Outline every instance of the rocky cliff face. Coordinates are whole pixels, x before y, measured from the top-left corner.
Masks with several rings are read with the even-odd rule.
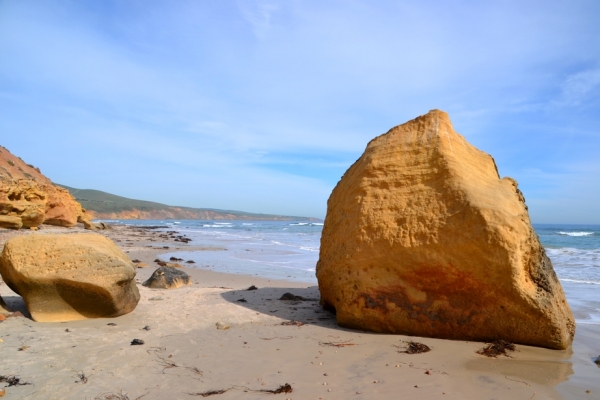
[[[6,149],[0,146],[0,227],[17,228],[24,227],[25,228],[36,227],[43,223],[51,225],[68,226],[75,226],[79,219],[90,219],[81,206],[67,190],[56,186],[35,167],[25,162],[12,154]]]
[[[463,137],[455,132],[446,113],[435,109],[372,140],[359,160],[349,168],[331,194],[323,231],[317,273],[322,304],[337,311],[339,325],[373,331],[456,339],[488,341],[500,338],[519,343],[564,350],[571,343],[575,328],[574,319],[552,265],[531,225],[524,197],[513,178],[500,178],[493,158],[469,144]]]

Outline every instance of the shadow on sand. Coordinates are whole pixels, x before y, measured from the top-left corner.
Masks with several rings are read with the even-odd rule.
[[[14,312],[19,311],[27,318],[31,319],[31,316],[28,310],[23,298],[20,296],[2,296],[2,297],[9,308]]]
[[[311,325],[352,332],[361,332],[337,326],[335,314],[322,308],[319,303],[320,294],[317,285],[305,288],[266,287],[253,290],[231,290],[220,295],[226,300],[237,305],[242,306],[257,312],[277,317],[287,321],[297,321],[307,325]],[[280,300],[287,293],[297,297],[292,300]]]

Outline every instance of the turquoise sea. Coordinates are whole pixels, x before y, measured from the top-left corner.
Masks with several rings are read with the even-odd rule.
[[[177,251],[163,254],[167,258],[172,256],[195,261],[197,267],[222,272],[255,275],[270,279],[285,279],[316,284],[315,267],[318,260],[322,223],[283,221],[226,221],[170,220],[160,221],[138,220],[111,220],[107,223],[146,226],[161,226],[160,231],[175,231],[192,239],[188,246],[194,245],[209,246],[222,250],[204,251]],[[533,224],[561,282],[578,323],[600,325],[600,225],[567,225]]]

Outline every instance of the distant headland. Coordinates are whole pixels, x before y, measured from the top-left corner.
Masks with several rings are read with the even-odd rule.
[[[98,190],[73,188],[65,185],[57,184],[59,186],[68,190],[88,213],[92,214],[95,219],[148,219],[152,220],[173,219],[223,220],[244,220],[321,221],[317,218],[253,213],[231,210],[224,210],[208,208],[196,208],[176,206],[171,206],[155,202],[126,198]]]

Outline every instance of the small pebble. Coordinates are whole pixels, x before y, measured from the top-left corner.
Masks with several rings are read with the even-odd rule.
[[[131,345],[143,345],[144,343],[144,341],[140,339],[134,339],[131,341]]]
[[[6,392],[4,388],[3,388],[1,389],[0,390],[0,397],[1,397],[5,396]]]
[[[221,330],[225,330],[230,329],[230,325],[221,322],[217,322],[216,325],[217,329]]]

